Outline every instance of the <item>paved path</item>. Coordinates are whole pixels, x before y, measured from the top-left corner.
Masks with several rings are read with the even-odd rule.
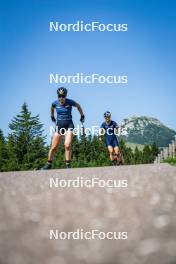
[[[21,172],[9,172],[0,174],[0,264],[176,264],[176,167],[164,165],[144,165],[79,169]],[[66,233],[76,231],[83,232],[97,230],[106,233],[110,231],[119,232],[127,232],[128,238],[124,239],[102,240],[98,238],[89,240],[73,240],[49,239],[50,230]],[[104,188],[97,187],[91,188],[68,188],[50,187],[50,181],[58,179],[63,185],[71,180],[75,180],[79,177],[89,180],[96,178],[102,179],[101,184],[111,178],[119,184],[128,183],[128,187]]]

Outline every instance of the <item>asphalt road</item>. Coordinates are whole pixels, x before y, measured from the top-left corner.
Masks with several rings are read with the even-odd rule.
[[[0,173],[0,264],[176,264],[176,167],[164,165],[144,165],[113,167],[54,170],[46,171],[11,172]],[[92,239],[72,239],[73,233],[68,232],[74,232],[74,238],[78,238],[78,232],[83,235],[97,233],[102,236],[88,237]],[[117,236],[113,239],[101,239],[106,236],[112,232]],[[97,184],[115,184],[117,187],[101,187]],[[90,181],[95,182],[96,187],[86,187]],[[79,179],[84,187],[74,187]],[[56,187],[56,179],[62,187]],[[71,186],[63,187],[66,184]]]

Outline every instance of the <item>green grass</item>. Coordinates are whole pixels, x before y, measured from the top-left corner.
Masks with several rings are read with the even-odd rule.
[[[176,167],[176,157],[174,157],[170,158],[172,157],[169,158],[164,161],[165,163],[169,163],[171,165],[175,165]]]
[[[136,146],[138,147],[138,149],[142,151],[144,147],[144,145],[136,143],[129,142],[125,142],[126,146],[129,147],[134,151]]]

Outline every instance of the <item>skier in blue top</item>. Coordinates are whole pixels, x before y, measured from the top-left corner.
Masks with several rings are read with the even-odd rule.
[[[111,113],[108,111],[107,110],[104,114],[105,122],[102,123],[101,127],[102,133],[103,131],[105,135],[105,139],[106,147],[108,148],[110,160],[111,160],[113,165],[116,165],[122,163],[121,156],[119,148],[119,143],[117,138],[118,130],[118,125],[115,121],[111,120]]]
[[[58,99],[53,102],[51,108],[51,120],[56,123],[56,127],[55,132],[52,139],[51,147],[48,154],[48,160],[47,164],[42,168],[45,169],[51,169],[52,165],[52,160],[55,153],[63,135],[65,136],[65,144],[64,142],[65,149],[65,153],[66,167],[69,168],[71,167],[71,145],[73,137],[73,133],[74,125],[72,119],[72,107],[76,107],[78,110],[81,116],[80,120],[82,123],[85,121],[85,117],[83,113],[83,111],[80,105],[74,101],[65,97],[67,97],[67,89],[63,87],[59,87],[57,91]],[[57,115],[56,119],[55,117],[55,111]]]

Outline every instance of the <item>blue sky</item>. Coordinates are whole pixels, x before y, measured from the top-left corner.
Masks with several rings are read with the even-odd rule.
[[[84,74],[97,73],[106,75],[117,74],[128,74],[128,85],[115,85],[99,84],[89,85],[71,84],[65,85],[69,91],[68,97],[80,103],[85,111],[87,126],[98,125],[103,121],[103,113],[107,110],[111,110],[113,119],[119,122],[124,118],[134,115],[143,115],[155,117],[171,128],[176,129],[175,117],[176,113],[175,103],[176,93],[175,77],[176,61],[176,54],[175,50],[176,44],[176,2],[169,0],[150,0],[146,1],[132,0],[95,0],[83,1],[49,0],[1,1],[0,15],[1,19],[0,50],[1,97],[0,106],[0,127],[6,136],[9,131],[8,126],[11,119],[18,113],[24,101],[28,103],[29,108],[33,115],[40,114],[40,119],[43,124],[47,135],[51,124],[50,117],[50,105],[56,98],[56,90],[60,85],[49,83],[49,73],[55,73],[72,75],[78,72],[83,72]],[[104,23],[128,23],[128,32],[49,32],[49,21],[57,21],[61,23],[74,23],[79,20],[86,22],[97,21]],[[73,112],[75,125],[79,124],[79,116],[75,109]]]

